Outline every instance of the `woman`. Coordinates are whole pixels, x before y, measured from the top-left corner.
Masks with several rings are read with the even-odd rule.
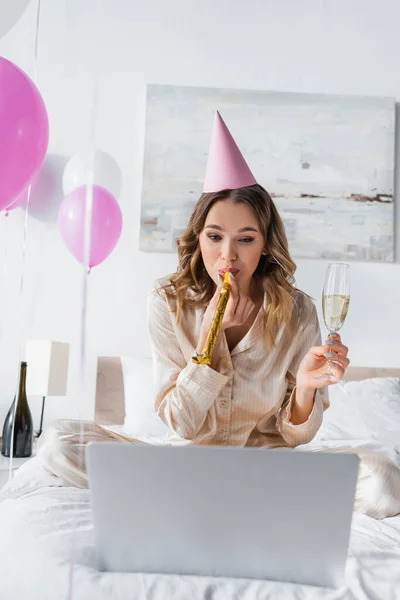
[[[328,407],[327,387],[333,383],[324,376],[327,362],[339,381],[349,364],[348,349],[342,343],[339,335],[331,336],[322,346],[316,311],[312,300],[294,287],[293,276],[296,267],[290,257],[282,221],[268,193],[258,185],[221,117],[217,112],[211,143],[203,194],[194,209],[186,230],[178,240],[179,268],[166,280],[158,283],[149,300],[149,326],[156,378],[156,408],[161,419],[169,426],[169,442],[236,446],[293,447],[309,442],[321,426],[323,410]],[[107,431],[95,424],[64,421],[50,430],[39,451],[39,457],[44,467],[56,474],[66,483],[83,487],[87,485],[82,444],[92,439],[113,439],[126,442],[136,441]],[[368,452],[358,452],[361,462],[356,499],[356,509],[378,518],[400,513],[400,469],[383,456]],[[201,352],[211,324],[221,287],[221,280],[227,270],[230,274],[230,296],[210,366],[196,363],[191,358]]]
[[[282,221],[268,193],[260,186],[256,185],[203,194],[195,208],[186,230],[178,240],[179,270],[151,295],[149,305],[149,324],[156,375],[157,412],[170,429],[170,441],[186,440],[196,444],[225,444],[243,446],[295,446],[311,441],[321,424],[323,411],[328,405],[326,387],[330,381],[317,379],[325,373],[327,358],[339,380],[349,363],[346,349],[338,336],[321,345],[317,314],[312,300],[293,286],[294,264],[290,258]],[[193,363],[192,356],[201,352],[209,330],[222,285],[221,281],[226,271],[230,272],[230,295],[210,367]]]
[[[150,296],[149,325],[155,367],[157,396],[156,407],[160,416],[169,427],[171,441],[185,440],[198,444],[221,444],[277,447],[304,444],[313,438],[321,424],[323,410],[328,407],[327,379],[321,379],[328,359],[339,380],[349,363],[346,349],[338,335],[321,346],[320,332],[314,304],[308,296],[295,289],[293,275],[296,267],[290,257],[283,223],[270,196],[256,181],[224,122],[217,111],[212,135],[203,193],[194,209],[186,230],[178,240],[179,269]],[[192,354],[201,352],[211,324],[221,287],[221,280],[226,271],[230,272],[230,295],[210,367],[192,363]]]

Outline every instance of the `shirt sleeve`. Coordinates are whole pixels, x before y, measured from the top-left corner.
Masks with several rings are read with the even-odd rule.
[[[205,365],[200,365],[186,361],[178,342],[171,317],[171,313],[165,297],[154,290],[148,297],[148,326],[151,342],[156,396],[155,405],[157,412],[164,423],[180,437],[189,440],[193,440],[205,423],[209,411],[229,377],[218,372]]]
[[[312,346],[317,346],[321,345],[321,334],[316,310],[313,303],[310,316],[302,332],[299,337],[298,347],[292,360],[287,374],[288,386],[284,401],[278,414],[276,424],[278,430],[288,446],[293,447],[307,443],[314,438],[322,423],[323,411],[327,409],[329,405],[328,392],[326,387],[317,389],[314,398],[314,402],[312,410],[308,418],[304,423],[296,425],[291,422],[291,413],[296,391],[296,375],[300,364],[305,355]]]

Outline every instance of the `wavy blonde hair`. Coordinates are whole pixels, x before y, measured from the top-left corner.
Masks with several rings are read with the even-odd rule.
[[[174,303],[177,321],[181,321],[184,305],[201,306],[208,302],[215,292],[215,284],[206,271],[200,249],[199,236],[204,227],[209,210],[218,201],[230,200],[235,204],[243,203],[251,207],[256,215],[260,229],[265,241],[264,250],[267,254],[261,256],[253,277],[259,280],[260,286],[267,295],[267,307],[264,313],[264,335],[267,348],[271,349],[275,344],[275,338],[282,321],[290,326],[293,306],[294,278],[296,266],[289,254],[287,239],[282,220],[268,192],[261,186],[257,184],[252,186],[212,193],[203,193],[194,208],[185,231],[177,238],[178,258],[179,262],[177,271],[168,277],[169,282],[160,288]]]

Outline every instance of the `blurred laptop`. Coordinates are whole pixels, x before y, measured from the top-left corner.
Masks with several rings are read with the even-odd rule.
[[[299,452],[288,449],[267,450],[263,449],[183,446],[179,447],[142,445],[103,442],[88,444],[86,451],[99,569],[109,571],[167,573],[264,579],[337,588],[344,584],[344,578],[359,462],[358,455],[317,452]]]

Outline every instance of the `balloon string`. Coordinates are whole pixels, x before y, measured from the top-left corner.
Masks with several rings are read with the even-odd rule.
[[[85,468],[84,453],[85,453],[84,442],[84,428],[80,412],[84,401],[85,395],[86,364],[87,352],[87,320],[88,298],[88,279],[91,271],[90,262],[91,235],[92,223],[93,201],[95,146],[96,129],[98,105],[98,76],[97,67],[94,70],[94,80],[91,117],[91,124],[89,132],[90,150],[90,156],[85,199],[84,255],[83,260],[81,298],[80,332],[79,355],[79,375],[78,398],[78,417],[80,422],[79,433],[79,443],[80,453],[78,456],[78,464],[82,470]],[[78,525],[78,521],[76,516],[75,528],[72,533],[70,556],[70,563],[68,581],[67,600],[72,600],[73,596],[75,566],[76,564],[76,541]]]
[[[7,212],[2,212],[4,213],[0,213],[0,231],[1,229],[0,238],[2,240],[3,248],[3,259],[2,263],[3,267],[2,272],[2,288],[0,292],[0,313],[3,317],[0,323],[0,340],[2,336],[5,320],[4,318],[7,313],[7,298],[6,293],[7,287],[8,267],[7,244],[8,240],[7,231]]]
[[[20,358],[18,367],[15,397],[17,397],[20,381],[20,365],[22,361],[26,360],[26,347],[27,323],[24,317],[23,310],[23,305],[25,286],[26,262],[26,253],[28,237],[28,223],[29,207],[31,192],[31,185],[30,183],[27,192],[27,201],[25,210],[22,249],[22,259],[20,285],[19,296],[20,294],[20,311],[21,315],[20,322],[19,340],[20,344]],[[37,73],[38,51],[38,44],[40,17],[41,0],[38,0],[37,5],[36,28],[35,34],[34,53],[33,81],[36,85]],[[10,458],[9,465],[9,481],[12,477],[14,473],[12,468],[14,455],[14,430],[17,404],[15,401],[12,425],[11,438]]]
[[[36,27],[35,41],[34,56],[34,69],[33,80],[36,84],[37,74],[37,66],[38,46],[39,32],[40,16],[41,4],[41,0],[38,0],[37,8]]]
[[[20,287],[20,297],[21,307],[23,306],[22,302],[24,293],[26,265],[26,253],[28,237],[28,226],[29,208],[31,196],[32,184],[30,183],[27,189],[27,198],[25,210],[22,251],[22,265]],[[39,30],[40,18],[41,0],[38,0],[37,5],[36,28],[35,36],[34,53],[33,81],[36,85],[37,79],[38,48]],[[27,323],[24,323],[25,327],[22,328],[21,335],[21,360],[25,360],[25,355],[24,332],[26,338],[27,330]],[[21,319],[21,326],[23,323],[24,319]]]

